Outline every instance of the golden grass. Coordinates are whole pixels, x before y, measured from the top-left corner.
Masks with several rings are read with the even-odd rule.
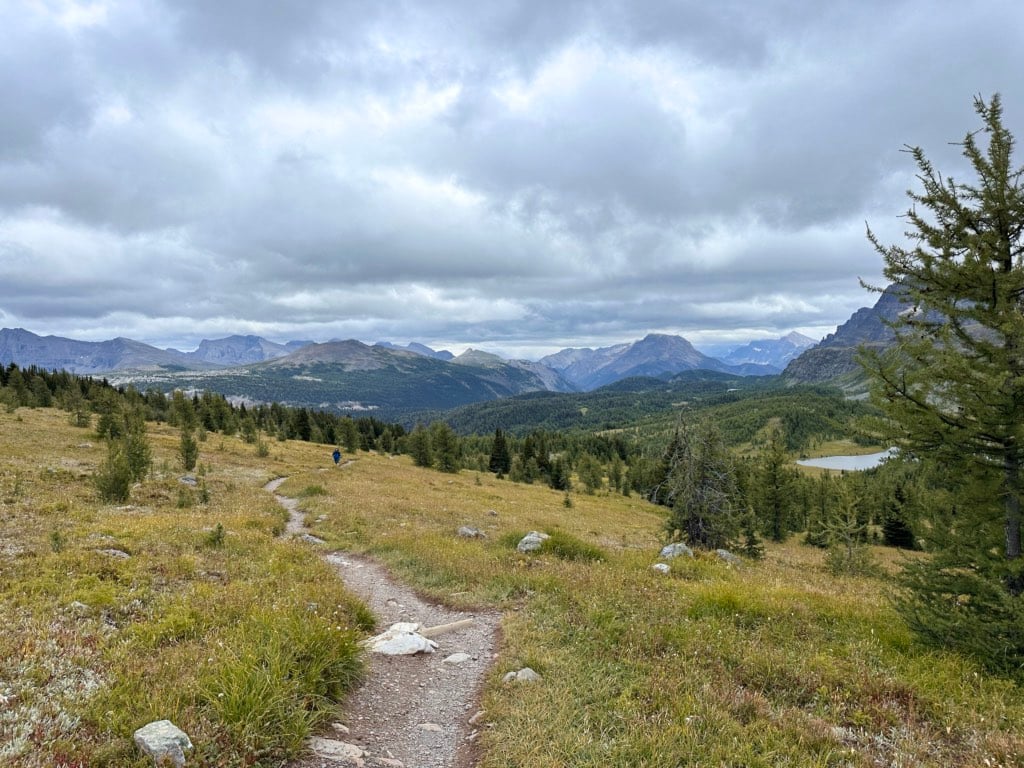
[[[0,622],[0,765],[135,765],[140,757],[130,738],[135,729],[154,719],[172,719],[199,744],[189,764],[249,764],[256,753],[267,759],[295,753],[309,729],[328,714],[319,698],[321,687],[336,697],[356,673],[354,637],[370,623],[364,608],[333,579],[329,568],[308,548],[275,538],[283,526],[283,511],[261,487],[268,480],[310,460],[309,446],[284,446],[262,460],[241,440],[213,435],[200,448],[201,473],[196,487],[181,483],[177,462],[178,433],[164,426],[150,430],[155,462],[151,476],[134,488],[128,505],[101,504],[90,478],[107,451],[89,431],[69,426],[66,414],[50,410],[22,409],[0,415]],[[263,733],[256,736],[245,729],[257,714],[243,694],[268,681],[240,673],[233,689],[243,703],[230,713],[221,711],[215,687],[233,672],[268,668],[271,661],[289,669],[287,679],[270,682],[282,693],[280,709],[263,718]],[[331,638],[331,646],[306,655],[318,665],[317,680],[303,678],[314,662],[288,664],[292,653],[309,651],[312,640]],[[205,486],[210,501],[201,504],[200,487]]]
[[[505,610],[505,649],[487,688],[486,704],[493,727],[484,732],[484,768],[520,766],[720,766],[1022,765],[1024,697],[1015,683],[989,677],[961,658],[922,651],[890,607],[886,577],[832,578],[824,566],[822,551],[793,542],[768,546],[765,559],[734,570],[710,555],[673,563],[669,578],[650,571],[660,546],[660,511],[634,497],[573,494],[573,507],[565,508],[562,493],[466,471],[452,476],[414,468],[408,460],[361,453],[354,463],[341,469],[293,474],[285,489],[295,495],[314,483],[326,492],[304,501],[314,533],[338,547],[372,553],[433,598],[462,606],[485,605]],[[604,563],[584,563],[516,553],[512,542],[531,529],[566,532],[607,552]],[[529,665],[545,677],[539,686],[502,685],[502,674]],[[882,574],[895,572],[903,555],[892,549],[872,549]],[[460,539],[455,532],[465,524],[487,532],[484,540]]]
[[[768,546],[765,560],[733,569],[711,555],[675,560],[667,578],[650,570],[660,548],[661,513],[633,496],[573,494],[567,509],[563,493],[465,471],[452,476],[413,467],[409,459],[359,452],[351,464],[334,468],[328,447],[272,442],[266,459],[237,439],[211,435],[200,449],[211,504],[178,509],[177,432],[165,426],[151,430],[157,458],[155,476],[134,490],[130,510],[99,505],[87,478],[104,453],[85,431],[68,427],[63,413],[23,410],[0,416],[0,528],[5,553],[0,563],[0,618],[11,631],[0,634],[0,695],[34,725],[26,740],[45,747],[48,761],[19,754],[14,765],[54,764],[61,755],[84,756],[94,765],[134,765],[129,732],[151,716],[179,718],[199,746],[189,765],[218,765],[223,743],[233,744],[239,765],[257,752],[209,699],[227,690],[244,703],[249,683],[212,672],[224,667],[269,624],[294,626],[314,601],[320,638],[334,626],[364,626],[367,618],[335,584],[310,548],[273,540],[282,515],[261,486],[274,476],[289,476],[280,492],[300,498],[311,532],[337,548],[372,554],[427,596],[461,607],[489,607],[503,611],[503,649],[485,690],[486,722],[481,739],[483,768],[522,766],[1024,766],[1024,697],[1018,684],[991,677],[958,656],[922,651],[889,606],[886,577],[832,578],[819,551],[793,542]],[[517,536],[533,529],[564,534],[604,552],[601,563],[564,559],[556,554],[522,555],[513,549]],[[502,685],[503,673],[529,665],[544,676],[538,685]],[[898,568],[899,554],[875,548],[883,574]],[[222,549],[208,545],[217,521],[227,530]],[[133,558],[114,561],[96,549],[122,547]],[[484,530],[484,540],[457,537],[462,524]],[[16,725],[0,720],[3,736],[24,737]],[[284,751],[301,723],[277,738]]]

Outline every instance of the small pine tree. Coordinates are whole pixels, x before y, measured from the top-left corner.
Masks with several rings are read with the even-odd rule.
[[[421,467],[431,467],[433,464],[433,452],[431,436],[429,431],[421,425],[419,423],[409,436],[408,443],[409,452],[415,465]]]
[[[860,518],[857,497],[847,482],[834,483],[835,502],[825,527],[828,546],[826,561],[830,571],[834,574],[863,574],[871,572],[872,566],[869,552],[865,543],[867,526]]]
[[[196,440],[192,429],[188,428],[184,428],[181,432],[179,451],[179,457],[182,465],[185,471],[189,472],[193,470],[197,464],[199,451],[199,446]]]
[[[497,427],[493,440],[488,466],[489,471],[498,475],[503,475],[508,474],[511,468],[511,457],[506,439],[501,429]]]
[[[129,499],[132,483],[132,470],[122,441],[114,440],[108,443],[108,453],[106,459],[102,462],[93,478],[93,482],[102,500],[113,503],[123,503]]]

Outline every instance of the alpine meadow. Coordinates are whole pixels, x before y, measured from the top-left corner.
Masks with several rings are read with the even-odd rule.
[[[15,0],[0,4],[4,44],[0,98],[0,350],[0,767],[32,768],[1024,768],[1024,176],[1013,128],[1024,121],[1024,6],[1002,0],[949,3],[636,2],[208,3],[181,0]]]

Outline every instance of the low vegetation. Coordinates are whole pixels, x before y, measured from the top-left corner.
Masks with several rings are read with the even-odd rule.
[[[309,500],[314,533],[336,547],[372,554],[388,564],[399,577],[444,602],[463,607],[494,607],[505,611],[503,652],[490,679],[484,703],[492,724],[483,734],[483,766],[727,766],[1022,765],[1024,694],[1015,681],[992,676],[968,659],[921,648],[887,601],[901,557],[894,549],[866,545],[876,565],[870,572],[832,575],[825,551],[796,542],[766,543],[764,558],[734,568],[711,553],[672,560],[668,577],[651,570],[663,540],[664,513],[635,495],[573,493],[571,508],[563,504],[564,493],[469,472],[446,475],[415,468],[408,459],[362,454],[342,472],[297,474],[284,485],[285,492],[297,493],[315,477],[328,493]],[[528,530],[542,530],[597,549],[601,558],[563,556],[564,548],[524,556],[511,543]],[[526,665],[545,677],[537,687],[503,686],[501,676]],[[455,534],[461,524],[484,530],[486,539],[462,539]]]
[[[329,446],[280,438],[268,443],[212,431],[200,442],[194,474],[182,474],[180,427],[147,422],[150,465],[123,502],[104,502],[94,481],[108,454],[107,442],[73,412],[15,406],[0,414],[0,622],[0,761],[16,766],[59,765],[138,766],[144,764],[130,738],[134,729],[154,719],[171,718],[196,743],[190,766],[277,765],[301,750],[304,737],[333,714],[343,717],[344,693],[361,672],[357,641],[374,623],[310,547],[280,539],[285,515],[262,486],[273,477],[288,476],[280,492],[300,499],[312,532],[333,547],[373,555],[414,587],[452,606],[503,611],[502,649],[483,696],[487,717],[480,741],[483,768],[522,766],[727,766],[1024,765],[1024,695],[1017,680],[992,674],[968,658],[920,646],[889,601],[901,560],[927,557],[871,545],[857,514],[836,534],[821,522],[823,541],[845,540],[856,567],[832,550],[806,546],[789,532],[813,521],[818,502],[856,498],[864,510],[891,497],[919,505],[925,483],[909,468],[892,468],[874,478],[782,477],[777,490],[790,499],[780,542],[765,541],[762,558],[733,566],[709,550],[671,560],[669,575],[653,571],[671,512],[612,482],[584,484],[574,475],[569,489],[502,479],[487,471],[418,468],[411,457],[355,449],[336,468]],[[738,477],[762,485],[776,449],[770,436]],[[504,685],[502,675],[528,665],[544,676],[536,686]],[[514,543],[531,529],[551,535],[538,553],[518,553]],[[458,537],[461,525],[482,530],[483,538]]]
[[[64,411],[23,408],[0,414],[0,619],[0,764],[19,766],[139,766],[132,731],[152,720],[168,718],[188,732],[197,746],[189,765],[250,765],[296,754],[306,736],[332,712],[333,705],[358,676],[361,663],[355,640],[372,625],[372,616],[347,593],[309,549],[277,538],[284,526],[282,510],[260,486],[270,479],[310,464],[315,454],[307,444],[288,443],[263,460],[241,438],[210,437],[199,453],[207,495],[181,481],[178,429],[150,426],[153,468],[131,486],[128,501],[104,502],[93,480],[108,460],[108,448],[92,429],[70,425]],[[192,501],[179,504],[181,492]]]

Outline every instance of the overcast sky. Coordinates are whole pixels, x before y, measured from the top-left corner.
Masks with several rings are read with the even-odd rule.
[[[321,0],[0,0],[0,325],[94,341],[123,336],[190,351],[203,339],[251,332],[280,342],[291,339],[420,342],[458,352],[470,345],[509,356],[533,357],[568,346],[606,346],[656,332],[680,333],[698,345],[780,336],[795,329],[819,338],[874,299],[857,280],[880,281],[881,261],[864,237],[866,221],[888,242],[899,240],[914,169],[902,146],[921,145],[940,169],[964,177],[955,142],[980,125],[971,98],[1001,92],[1009,128],[1024,137],[1024,3],[1004,2],[769,0],[567,0],[404,2]]]

